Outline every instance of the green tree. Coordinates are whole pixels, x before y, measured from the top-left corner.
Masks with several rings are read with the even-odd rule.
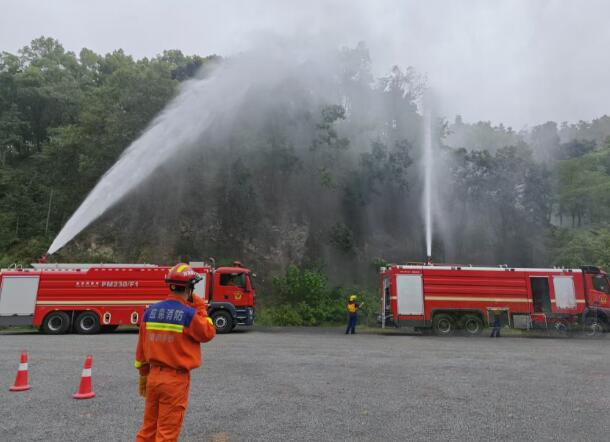
[[[572,267],[577,267],[585,265],[595,265],[604,268],[606,271],[610,269],[610,230],[607,228],[599,229],[558,229],[554,235],[554,246],[555,250],[554,259],[554,264],[559,266]]]
[[[558,196],[558,211],[561,221],[566,216],[570,218],[572,227],[581,226],[587,224],[607,223],[609,213],[610,169],[610,145],[606,148],[567,160],[561,161],[557,170]]]

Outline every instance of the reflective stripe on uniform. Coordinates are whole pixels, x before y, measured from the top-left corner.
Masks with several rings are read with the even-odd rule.
[[[169,331],[171,332],[182,333],[185,326],[180,324],[175,324],[155,322],[146,322],[146,330]]]
[[[141,368],[143,364],[143,363],[137,360],[135,360],[134,363],[134,367],[137,369]]]
[[[206,318],[210,325],[214,325],[213,322],[213,321],[209,316],[207,317]]]
[[[176,272],[180,273],[181,272],[187,267],[189,266],[185,264],[182,265],[177,268]]]

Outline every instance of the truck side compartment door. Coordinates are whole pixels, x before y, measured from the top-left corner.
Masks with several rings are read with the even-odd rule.
[[[549,285],[548,277],[544,276],[532,276],[530,279],[531,288],[533,305],[532,304],[533,309],[532,313],[548,315],[552,313],[551,308],[550,290]]]
[[[4,276],[2,279],[0,293],[0,319],[8,325],[19,325],[13,320],[9,320],[9,317],[22,317],[27,321],[20,321],[21,324],[31,323],[34,313],[39,282],[39,275],[34,276]]]
[[[555,308],[558,310],[569,310],[577,308],[576,294],[573,277],[571,276],[553,276],[553,285],[555,296]]]
[[[398,310],[398,315],[424,315],[424,310],[423,287],[422,275],[418,274],[409,275],[405,274],[400,274],[396,276],[396,287]]]

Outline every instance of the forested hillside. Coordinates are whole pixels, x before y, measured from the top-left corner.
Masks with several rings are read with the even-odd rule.
[[[60,43],[52,39],[40,38],[14,55],[3,51],[0,58],[0,261],[5,265],[14,261],[27,261],[44,252],[54,236],[100,177],[175,93],[180,82],[194,75],[200,67],[216,58],[186,57],[179,51],[168,51],[153,59],[135,60],[121,50],[102,56],[83,48],[78,55],[64,50]]]
[[[280,306],[263,312],[263,322],[315,324],[340,318],[345,291],[356,289],[364,293],[375,289],[375,269],[385,262],[423,261],[425,252],[422,210],[421,150],[423,123],[418,107],[425,86],[415,70],[394,68],[381,78],[373,78],[368,50],[363,44],[338,51],[326,78],[296,74],[270,88],[249,89],[246,103],[229,116],[224,115],[207,135],[158,169],[138,187],[51,259],[58,261],[83,261],[171,263],[178,259],[200,260],[213,256],[221,263],[238,258],[258,273],[260,304]],[[84,48],[78,55],[67,51],[55,40],[40,37],[14,55],[3,51],[0,57],[0,264],[27,263],[44,253],[55,236],[103,174],[190,78],[202,78],[227,61],[215,56],[186,56],[174,49],[152,59],[135,60],[120,50],[102,56]],[[610,117],[602,116],[597,121],[572,123],[551,122],[518,131],[484,122],[435,120],[437,152],[433,257],[436,261],[531,266],[596,264],[610,268],[609,190],[610,186]]]

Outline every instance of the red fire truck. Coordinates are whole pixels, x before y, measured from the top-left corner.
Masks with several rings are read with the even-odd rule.
[[[610,287],[607,274],[596,267],[588,266],[577,269],[539,268],[480,267],[451,265],[431,265],[412,264],[408,265],[392,265],[382,268],[380,274],[381,308],[380,325],[409,326],[423,331],[431,330],[440,335],[449,335],[459,330],[468,335],[475,335],[481,332],[485,324],[491,324],[494,309],[500,310],[503,326],[526,330],[551,330],[560,334],[581,329],[587,336],[599,336],[608,329],[610,314]]]
[[[0,326],[23,325],[32,325],[49,334],[64,334],[72,331],[82,334],[93,334],[102,331],[112,331],[120,325],[138,325],[147,306],[165,298],[168,292],[164,279],[169,267],[145,264],[32,264],[32,268],[21,268],[17,266],[0,271]],[[231,267],[217,267],[200,262],[194,262],[190,265],[204,277],[195,288],[195,293],[208,302],[208,311],[219,333],[228,333],[237,325],[252,325],[255,317],[254,301],[255,293],[252,281],[252,272],[236,261]]]

